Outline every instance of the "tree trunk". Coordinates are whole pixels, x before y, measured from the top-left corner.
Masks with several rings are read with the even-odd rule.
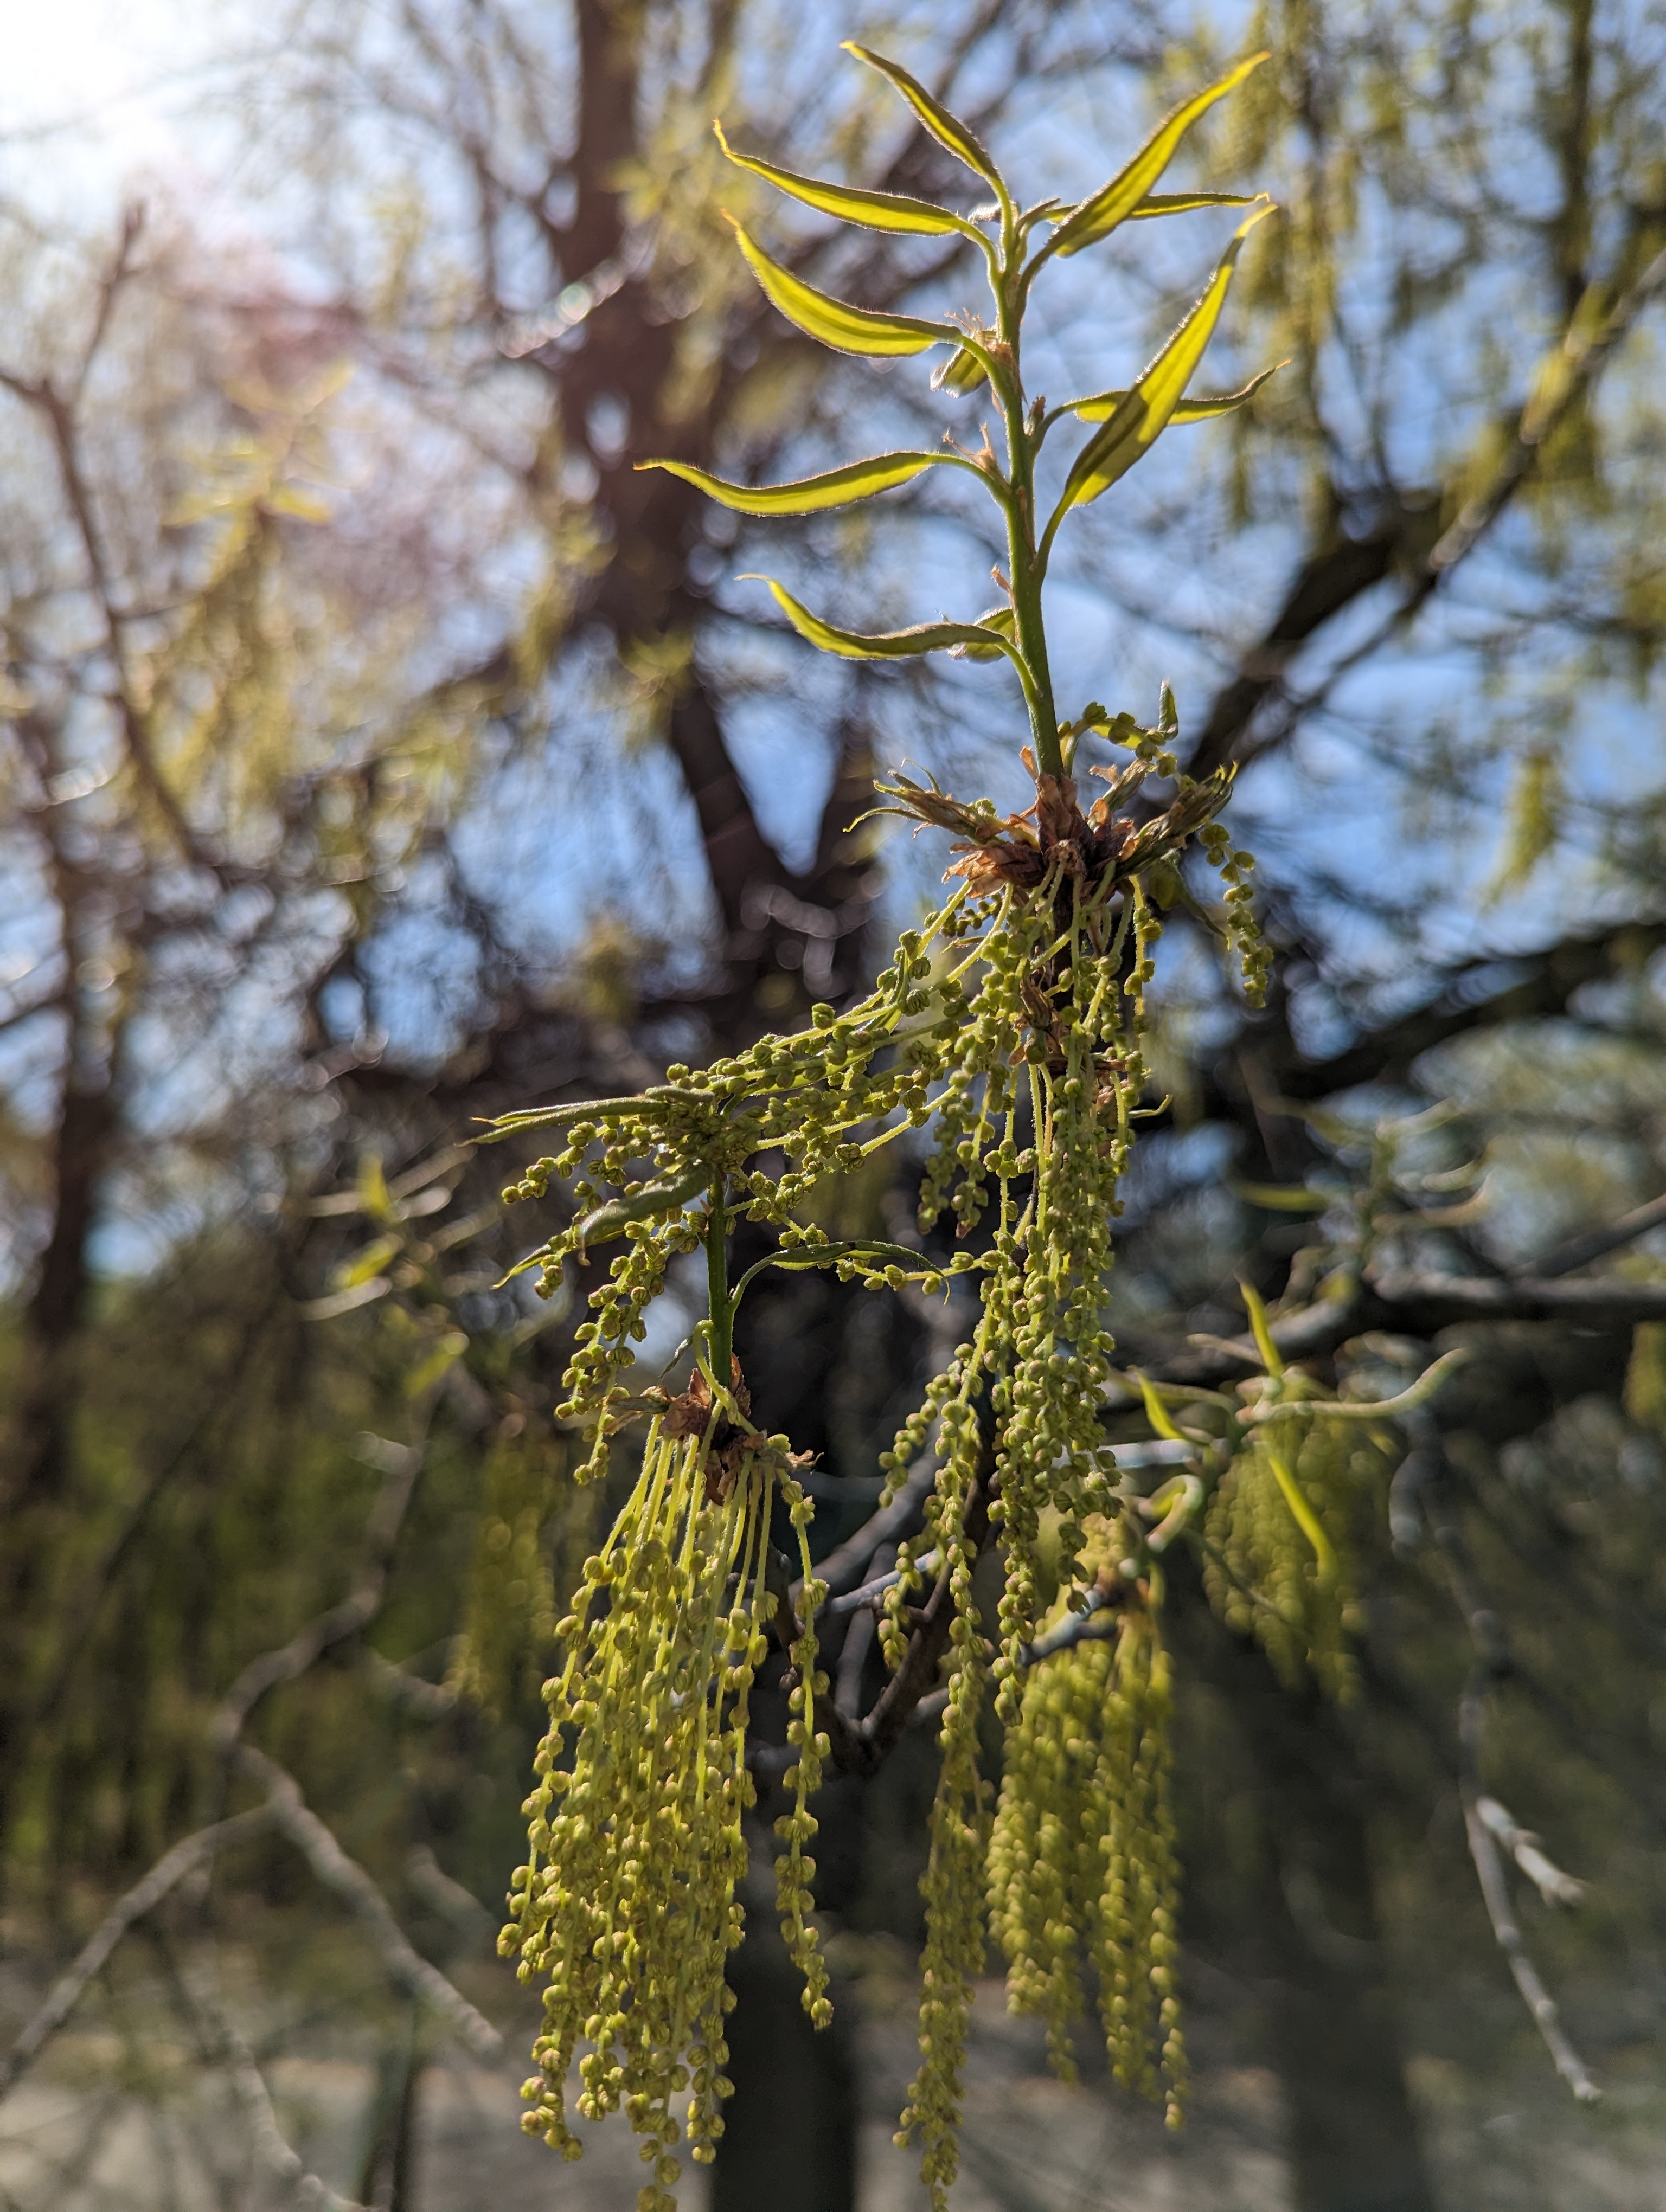
[[[1177,1559],[1172,1636],[1179,1655],[1215,1703],[1215,1734],[1202,1774],[1180,1772],[1192,1815],[1188,1940],[1258,1991],[1268,2054],[1283,2083],[1294,2212],[1432,2212],[1435,2203],[1405,2082],[1395,2013],[1376,1905],[1365,1820],[1368,1791],[1348,1730],[1310,1685],[1292,1692],[1280,1686],[1260,1649],[1231,1635],[1213,1615],[1193,1574]],[[1233,1863],[1224,1863],[1219,1838],[1231,1834],[1237,1849]]]
[[[814,2030],[801,2002],[804,1984],[775,1927],[771,1900],[753,1903],[744,1942],[730,1960],[728,1978],[738,2001],[727,2028],[734,2094],[727,2101],[713,2175],[710,2212],[853,2212],[855,2198],[855,2156],[859,2120],[849,1998],[835,1990],[835,2021],[824,2031]]]

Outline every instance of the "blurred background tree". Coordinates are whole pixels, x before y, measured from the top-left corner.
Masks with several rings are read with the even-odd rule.
[[[836,40],[884,36],[1021,169],[1043,147],[1084,188],[1180,92],[1262,42],[1246,105],[1198,133],[1198,181],[1269,180],[1287,209],[1247,255],[1238,319],[1219,353],[1291,362],[1231,428],[1174,441],[1096,511],[1055,591],[1067,687],[1140,708],[1169,677],[1196,769],[1231,760],[1280,957],[1267,1013],[1247,1019],[1177,931],[1162,977],[1164,1112],[1129,1190],[1114,1319],[1129,1357],[1179,1382],[1243,1373],[1240,1275],[1270,1300],[1289,1355],[1375,1379],[1456,1340],[1478,1355],[1372,1502],[1360,1695],[1339,1713],[1212,1622],[1190,1590],[1178,1609],[1194,2001],[1233,2051],[1276,2071],[1293,2202],[1305,2209],[1564,2202],[1570,2159],[1658,2166],[1663,1224],[1658,681],[1662,22],[1563,0],[1258,15],[991,1],[903,14],[602,4],[300,8],[195,91],[202,157],[221,179],[211,221],[164,180],[114,223],[34,199],[18,156],[1,221],[8,1357],[0,1537],[0,1810],[18,2025],[112,1898],[228,1802],[289,1775],[421,1950],[517,2034],[514,1989],[471,1954],[514,1855],[543,1644],[587,1533],[550,1415],[571,1323],[496,1287],[523,1229],[462,1143],[476,1117],[633,1086],[854,990],[941,858],[854,827],[871,775],[903,754],[1004,800],[1001,729],[958,672],[809,666],[733,576],[751,564],[649,453],[745,474],[806,473],[850,452],[846,416],[925,442],[923,394],[871,362],[830,368],[737,281],[720,210],[746,204],[708,122],[792,167],[951,194],[932,141],[903,134],[830,66]],[[240,2099],[237,2157],[292,2187],[260,2064],[312,2008],[360,2022],[384,2059],[336,2183],[362,2202],[410,2203],[425,1985],[301,1816],[228,1839],[123,1952],[102,2002],[140,2024],[114,2076],[141,2102],[174,2094],[148,2038]],[[798,1277],[757,1299],[741,1350],[765,1422],[820,1449],[824,1541],[849,1536],[873,1498],[873,1466],[942,1323]],[[736,2094],[714,2199],[851,2201],[861,2035],[812,2039],[765,1939],[737,1963]],[[1534,1956],[1609,2108],[1555,2135],[1554,2154],[1464,2145],[1477,2113],[1518,2095],[1532,2026],[1509,1994],[1468,1861],[1484,1799],[1591,1884],[1577,1915],[1523,1880]],[[913,1939],[927,1741],[837,1788],[822,1901],[876,1990],[879,1930]],[[1128,234],[1049,304],[1061,391],[1139,368],[1142,344],[1191,295],[1208,253]],[[804,527],[806,569],[837,553],[854,620],[971,611],[992,550],[950,493],[909,509],[914,559],[864,559],[860,522]],[[933,245],[878,240],[854,259],[814,224],[775,232],[774,248],[868,305],[957,304],[965,272]],[[1025,2196],[1023,2130],[993,2106],[980,2164],[1000,2202]],[[6,2170],[28,2204],[70,2202],[70,2176]],[[219,1930],[224,1986],[204,1978],[204,1931]]]

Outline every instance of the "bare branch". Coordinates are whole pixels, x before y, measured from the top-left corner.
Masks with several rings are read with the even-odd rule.
[[[1535,470],[1548,440],[1593,389],[1608,361],[1657,295],[1666,289],[1666,251],[1658,252],[1607,313],[1584,327],[1576,309],[1558,351],[1541,366],[1535,389],[1520,412],[1509,445],[1482,489],[1471,498],[1422,562],[1389,612],[1310,690],[1298,694],[1286,689],[1282,672],[1300,646],[1329,619],[1389,574],[1414,518],[1408,510],[1363,539],[1341,541],[1313,555],[1264,636],[1243,658],[1237,676],[1219,694],[1188,765],[1198,775],[1231,759],[1243,764],[1288,741],[1304,716],[1324,704],[1344,678],[1408,629],[1426,603],[1487,535]],[[1255,729],[1258,709],[1275,696],[1281,702],[1274,718]]]
[[[915,1532],[935,1480],[935,1459],[924,1455],[892,1500],[880,1509],[817,1565],[817,1577],[836,1598],[860,1583],[880,1547],[898,1541]]]
[[[231,1754],[237,1769],[267,1791],[266,1812],[275,1827],[301,1851],[315,1876],[349,1904],[378,1952],[392,1978],[411,1996],[429,2006],[477,2057],[490,2058],[501,2052],[502,2038],[441,1972],[417,1953],[400,1929],[381,1891],[370,1875],[345,1852],[326,1826],[306,1804],[298,1785],[284,1769],[252,1747],[237,1744]]]
[[[473,1940],[496,1924],[496,1919],[470,1890],[443,1872],[429,1846],[415,1844],[407,1854],[406,1873],[412,1887],[423,1899],[463,1935]]]
[[[204,2033],[209,2058],[224,2067],[245,2116],[258,2161],[304,2203],[321,2208],[321,2212],[372,2212],[356,2200],[341,2196],[311,2171],[283,2133],[266,2081],[252,2050],[226,2010],[214,1973],[179,1973],[176,1984]]]
[[[1481,1278],[1451,1277],[1408,1271],[1370,1271],[1369,1287],[1389,1309],[1416,1310],[1419,1322],[1437,1328],[1466,1319],[1537,1320],[1568,1318],[1622,1323],[1666,1317],[1666,1283],[1647,1283],[1610,1278],[1572,1282],[1531,1277]],[[1410,1333],[1428,1334],[1428,1326],[1418,1326]]]
[[[64,2025],[91,1982],[97,1977],[129,1929],[150,1911],[188,1875],[225,1844],[256,1832],[273,1821],[273,1808],[264,1804],[204,1827],[179,1842],[112,1907],[70,1967],[61,1976],[0,2064],[0,2096],[5,2094]]]
[[[382,1654],[367,1647],[364,1657],[372,1680],[387,1695],[426,1718],[442,1718],[456,1710],[459,1702],[457,1692],[443,1682],[432,1682],[386,1659]]]
[[[421,1449],[375,1437],[366,1441],[365,1456],[373,1444],[386,1473],[366,1530],[366,1556],[354,1589],[346,1600],[316,1617],[283,1646],[257,1656],[244,1668],[219,1707],[211,1727],[211,1740],[222,1753],[234,1745],[255,1705],[270,1689],[302,1675],[329,1648],[364,1629],[380,1606],[392,1550],[423,1457]]]
[[[1082,1612],[1067,1613],[1056,1626],[1022,1648],[1019,1656],[1020,1665],[1030,1667],[1086,1641],[1097,1640],[1116,1634],[1117,1622],[1105,1618],[1107,1612],[1116,1606],[1121,1592],[1094,1588],[1088,1592]]]
[[[1535,1264],[1534,1274],[1542,1281],[1572,1273],[1594,1260],[1641,1237],[1666,1222],[1666,1196],[1661,1196],[1634,1209],[1606,1226],[1569,1240]]]
[[[1514,1672],[1514,1662],[1499,1616],[1485,1601],[1475,1582],[1464,1532],[1449,1495],[1444,1450],[1430,1416],[1414,1416],[1432,1468],[1420,1492],[1432,1534],[1444,1559],[1455,1601],[1469,1632],[1475,1659],[1460,1702],[1458,1721],[1460,1795],[1468,1844],[1486,1910],[1514,1980],[1559,2072],[1581,2102],[1596,2102],[1602,2095],[1560,2023],[1558,2008],[1536,1971],[1514,1917],[1499,1844],[1505,1834],[1530,1846],[1537,1840],[1517,1828],[1502,1807],[1485,1795],[1481,1781],[1487,1697],[1497,1684]],[[1543,1870],[1564,1886],[1571,1881],[1544,1860]]]
[[[99,285],[91,329],[69,392],[71,405],[78,402],[101,346],[119,293],[133,272],[133,251],[145,222],[145,210],[142,203],[131,203],[124,210],[121,231],[117,246]]]
[[[1558,2008],[1537,1973],[1513,1916],[1497,1840],[1481,1812],[1473,1789],[1473,1760],[1466,1755],[1466,1773],[1462,1789],[1466,1832],[1481,1893],[1499,1946],[1503,1949],[1519,1991],[1537,2027],[1557,2069],[1578,2100],[1589,2103],[1599,2101],[1602,2093],[1590,2075],[1560,2023]],[[1462,1732],[1467,1751],[1481,1729],[1481,1709],[1488,1683],[1484,1675],[1465,1691]]]
[[[1487,486],[1467,503],[1429,555],[1426,582],[1421,582],[1410,613],[1474,547],[1528,477],[1548,440],[1586,394],[1618,346],[1623,342],[1655,296],[1666,288],[1666,251],[1663,249],[1593,327],[1582,328],[1581,306],[1576,308],[1559,352],[1541,369],[1540,385],[1522,411],[1511,445]]]
[[[1538,1835],[1517,1825],[1507,1809],[1496,1798],[1483,1796],[1476,1799],[1475,1814],[1536,1887],[1547,1905],[1571,1907],[1581,1902],[1588,1885],[1560,1870],[1543,1852]]]

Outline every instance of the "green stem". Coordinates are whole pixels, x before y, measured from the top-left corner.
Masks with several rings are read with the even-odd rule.
[[[1062,778],[1065,770],[1049,671],[1042,605],[1042,585],[1046,560],[1037,554],[1036,539],[1034,465],[1037,440],[1031,437],[1018,361],[1023,297],[1022,271],[1016,266],[1021,250],[1015,229],[995,288],[1000,337],[1010,355],[1011,368],[997,387],[1006,425],[1012,498],[1006,503],[1015,640],[1032,679],[1025,687],[1037,773]]]
[[[725,1389],[729,1387],[733,1372],[733,1347],[734,1304],[728,1288],[727,1258],[727,1219],[725,1180],[721,1176],[711,1185],[711,1204],[705,1238],[708,1265],[710,1344],[713,1376]]]

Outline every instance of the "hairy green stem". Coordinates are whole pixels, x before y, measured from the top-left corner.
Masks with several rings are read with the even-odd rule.
[[[727,1282],[727,1247],[728,1218],[726,1203],[725,1179],[720,1176],[711,1186],[711,1204],[705,1238],[708,1267],[710,1349],[713,1376],[722,1389],[729,1387],[733,1371],[733,1345],[734,1304]]]
[[[1012,496],[1006,505],[1015,641],[1031,678],[1025,688],[1037,774],[1062,777],[1065,771],[1049,664],[1042,605],[1045,556],[1037,555],[1035,519],[1034,462],[1037,445],[1026,418],[1019,356],[1024,291],[1018,275],[1022,240],[1009,212],[1000,276],[994,286],[1000,337],[1011,362],[996,387],[1005,421]]]

